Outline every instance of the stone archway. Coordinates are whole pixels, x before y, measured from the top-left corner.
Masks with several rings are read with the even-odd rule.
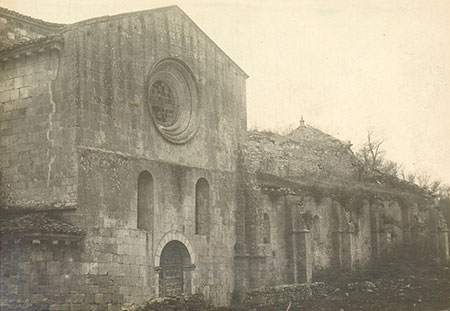
[[[182,294],[191,294],[192,292],[193,273],[192,272],[195,268],[196,257],[192,245],[186,237],[179,232],[175,231],[172,231],[165,234],[156,247],[155,266],[157,274],[156,281],[156,294],[161,297],[168,296],[174,296]]]
[[[166,244],[162,251],[160,259],[159,288],[160,296],[177,296],[186,293],[190,293],[190,270],[192,265],[190,255],[184,244],[179,241],[173,240]]]

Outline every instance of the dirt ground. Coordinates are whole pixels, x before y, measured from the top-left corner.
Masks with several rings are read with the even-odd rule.
[[[361,273],[338,273],[334,274],[324,273],[323,277],[317,277],[316,281],[323,282],[324,288],[319,297],[301,302],[274,306],[261,306],[254,308],[235,306],[223,308],[214,308],[205,304],[203,300],[195,297],[189,302],[180,303],[177,299],[165,300],[160,303],[147,305],[133,310],[138,311],[179,311],[183,310],[196,311],[354,311],[358,310],[381,311],[450,311],[450,264],[440,264],[425,253],[413,249],[405,252],[399,251],[400,255],[395,256],[381,264],[374,266],[369,270]]]
[[[450,272],[448,267],[441,269],[431,269],[427,267],[399,267],[395,265],[393,267],[359,275],[342,275],[326,283],[329,288],[329,296],[319,300],[307,301],[300,304],[291,305],[290,311],[322,310],[326,311],[337,310],[341,311],[364,310],[395,311],[408,310],[438,311],[450,309]],[[401,271],[395,272],[395,269],[401,269]],[[285,311],[288,307],[280,309]]]
[[[341,274],[331,275],[321,279],[325,284],[326,290],[322,298],[289,305],[259,308],[255,311],[283,310],[296,311],[353,311],[357,310],[398,311],[408,310],[435,311],[450,311],[450,267],[437,264],[433,262],[423,263],[417,262],[401,263],[391,262],[374,268],[364,273],[354,274]]]

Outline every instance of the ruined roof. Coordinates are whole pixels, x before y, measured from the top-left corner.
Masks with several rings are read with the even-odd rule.
[[[19,13],[15,11],[7,9],[3,7],[0,7],[0,15],[5,15],[9,16],[22,20],[26,22],[32,23],[45,28],[60,28],[64,26],[66,24],[62,24],[49,22]]]
[[[305,179],[332,182],[357,179],[360,167],[360,163],[351,150],[351,144],[343,142],[313,127],[302,124],[287,135],[282,135],[269,132],[251,131],[247,134],[249,138],[244,147],[246,160],[253,170],[266,172],[283,177],[301,178]]]
[[[42,213],[30,213],[32,214],[20,215],[8,215],[0,218],[0,235],[23,234],[62,234],[79,236],[83,235],[83,231],[79,228],[67,223],[61,221]]]
[[[299,145],[309,145],[314,147],[314,149],[345,149],[350,150],[351,144],[340,140],[314,127],[303,124],[299,124],[301,125],[286,135],[279,134],[268,131],[249,131],[248,134],[250,141],[255,141],[262,142],[264,141],[282,145],[291,143]]]
[[[426,200],[431,198],[430,194],[416,185],[387,174],[377,171],[365,171],[350,149],[350,146],[314,128],[303,128],[295,130],[289,134],[284,136],[269,132],[250,132],[251,140],[244,148],[245,160],[247,167],[256,172],[257,182],[264,191],[282,192],[286,194],[313,193],[327,191],[332,197],[344,193],[356,195],[360,195],[364,193],[367,198],[387,197],[392,198],[418,196]],[[293,140],[299,143],[292,143]]]
[[[256,177],[259,185],[263,191],[268,191],[272,193],[281,193],[293,195],[305,194],[312,196],[323,196],[325,192],[332,197],[338,197],[342,200],[342,193],[350,194],[355,197],[363,197],[370,200],[376,199],[387,198],[399,200],[399,197],[405,198],[410,197],[420,198],[425,201],[433,198],[422,189],[413,184],[408,183],[391,176],[384,174],[383,178],[377,179],[376,182],[365,180],[352,180],[335,182],[326,180],[303,178],[298,178],[289,176],[285,177],[278,176],[265,172],[257,172]]]
[[[416,194],[428,196],[420,187],[379,171],[366,171],[360,162],[352,152],[350,143],[346,143],[311,126],[306,125],[301,121],[300,126],[286,135],[282,135],[265,131],[252,131],[248,132],[249,141],[244,145],[244,155],[246,164],[249,169],[256,172],[259,185],[264,188],[273,188],[280,189],[289,193],[293,191],[318,188],[330,190],[341,190],[345,192],[361,191],[375,195],[407,195]]]
[[[287,135],[285,137],[290,140],[301,143],[302,142],[308,142],[314,144],[318,147],[335,148],[348,148],[350,147],[349,143],[345,143],[334,137],[328,134],[327,134],[320,130],[311,126],[308,126],[304,124],[300,124],[300,126],[295,129]]]

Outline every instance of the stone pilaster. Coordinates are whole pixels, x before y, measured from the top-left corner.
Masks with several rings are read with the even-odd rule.
[[[450,260],[449,247],[449,239],[448,234],[449,230],[446,228],[442,228],[438,229],[438,255],[440,259],[444,261],[448,261]]]
[[[381,236],[380,237],[381,255],[383,256],[387,255],[391,252],[392,246],[392,235],[391,231],[382,231],[384,232],[379,232],[377,233]]]
[[[311,234],[309,230],[303,228],[303,230],[292,231],[294,248],[293,252],[294,260],[294,283],[304,283],[311,282],[312,276],[312,264],[311,241]]]
[[[341,231],[343,232],[339,232],[341,245],[340,247],[341,253],[341,261],[340,259],[341,265],[341,269],[342,269],[346,271],[353,271],[354,265],[354,260],[353,256],[354,252],[354,240],[353,236],[354,232],[350,231]]]

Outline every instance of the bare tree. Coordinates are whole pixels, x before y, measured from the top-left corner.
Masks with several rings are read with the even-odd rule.
[[[447,185],[443,184],[441,180],[432,180],[429,174],[423,173],[425,174],[416,175],[415,181],[418,186],[429,191],[429,192],[440,197],[447,197],[450,192],[450,187]]]
[[[384,163],[382,163],[380,168],[379,169],[383,172],[392,176],[399,178],[405,175],[403,165],[393,161],[389,160],[385,160]]]
[[[418,186],[424,188],[424,189],[428,189],[430,185],[430,179],[431,179],[429,175],[425,173],[416,176],[416,182]]]
[[[428,190],[432,192],[432,193],[439,194],[442,185],[442,181],[438,180],[435,180],[429,184],[428,189]]]
[[[409,182],[414,183],[415,183],[416,179],[416,174],[410,173],[408,173],[404,179]]]
[[[450,185],[442,184],[440,186],[439,192],[439,196],[442,198],[446,199],[450,199]]]
[[[381,147],[385,140],[378,138],[374,138],[372,131],[368,131],[367,136],[367,140],[362,146],[357,155],[363,163],[366,168],[375,169],[380,169],[384,161],[384,157],[385,151]]]
[[[444,184],[439,180],[434,180],[427,174],[406,173],[403,165],[393,161],[385,159],[385,152],[382,147],[384,140],[380,138],[374,137],[372,130],[367,132],[367,140],[356,154],[358,158],[362,161],[364,168],[371,170],[376,170],[381,172],[404,180],[413,183],[437,196],[441,198],[450,198],[450,186]]]

